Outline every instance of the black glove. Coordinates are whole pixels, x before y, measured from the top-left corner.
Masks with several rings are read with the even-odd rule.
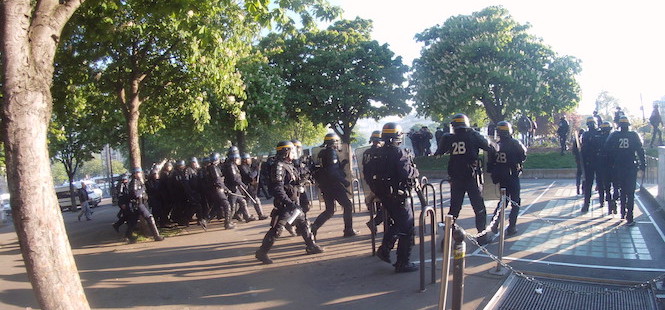
[[[343,187],[348,187],[352,184],[348,181],[349,180],[343,179],[342,184],[345,186]]]

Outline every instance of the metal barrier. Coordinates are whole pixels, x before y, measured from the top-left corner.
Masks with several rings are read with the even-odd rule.
[[[363,201],[361,198],[361,188],[360,181],[357,179],[353,179],[352,184],[352,189],[351,193],[352,199],[353,209],[353,213],[356,213],[356,205],[358,205],[358,211],[362,210],[362,205]]]
[[[371,238],[372,248],[372,256],[375,256],[376,252],[376,236],[377,228],[375,224],[374,223],[375,211],[378,210],[377,202],[373,202],[371,206],[372,207],[367,208],[369,209],[369,217],[370,219],[368,223],[368,226],[372,225],[375,228],[373,229],[370,227]]]
[[[489,271],[490,274],[499,275],[503,276],[508,273],[508,269],[502,268],[501,260],[502,261],[504,251],[505,233],[504,229],[505,221],[505,210],[507,206],[508,202],[508,198],[506,194],[506,188],[501,188],[500,190],[501,196],[499,212],[499,223],[498,230],[500,234],[498,256],[499,261],[495,269]]]
[[[436,208],[428,206],[421,211],[419,224],[419,235],[420,241],[419,245],[420,249],[420,291],[423,292],[425,291],[425,230],[426,227],[425,220],[429,214],[430,220],[430,225],[431,231],[430,235],[431,267],[431,285],[436,283],[436,218]]]
[[[441,213],[441,223],[444,223],[444,215],[445,215],[443,203],[444,200],[443,195],[443,184],[448,181],[444,179],[442,180],[441,180],[439,184],[440,200],[441,204],[440,206],[441,210],[440,215]]]
[[[424,177],[421,177],[420,183],[421,185],[428,184],[429,184],[429,181],[427,177],[426,176],[422,176]]]
[[[432,202],[431,206],[436,209],[437,206],[436,191],[433,185],[429,183],[425,183],[423,186],[423,193],[428,204],[429,207],[429,201],[430,203],[429,197],[430,189],[431,187],[432,197]],[[421,206],[422,209],[425,206]]]
[[[448,290],[448,279],[450,272],[450,260],[452,247],[452,239],[453,217],[452,215],[444,215],[443,246],[443,256],[441,276],[441,288],[440,288],[438,309],[445,309],[446,301]]]
[[[658,184],[658,158],[650,156],[645,156],[646,161],[646,165],[640,185],[642,186],[645,184]]]

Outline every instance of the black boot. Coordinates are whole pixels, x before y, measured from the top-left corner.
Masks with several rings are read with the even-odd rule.
[[[314,236],[311,230],[309,222],[310,221],[304,220],[297,223],[297,231],[299,232],[307,246],[306,251],[307,254],[316,254],[323,253],[324,249],[315,243]]]
[[[418,266],[410,262],[410,256],[412,248],[412,235],[404,235],[399,237],[397,249],[397,262],[394,264],[395,270],[398,273],[418,271]]]
[[[229,207],[225,208],[224,216],[225,222],[225,229],[233,229],[235,228],[235,224],[232,221],[233,212],[232,208]]]
[[[160,241],[165,240],[163,239],[165,238],[160,235],[153,217],[150,217],[147,221],[150,229],[153,235],[154,240],[156,241]]]
[[[268,255],[268,252],[274,244],[275,240],[277,236],[277,230],[275,227],[271,227],[269,231],[266,234],[263,239],[262,244],[259,249],[255,253],[255,257],[260,261],[265,264],[272,264],[273,262]]]

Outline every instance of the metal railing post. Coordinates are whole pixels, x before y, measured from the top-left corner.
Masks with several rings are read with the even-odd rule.
[[[436,212],[435,208],[428,206],[421,211],[419,224],[419,235],[420,241],[419,245],[420,251],[420,292],[425,292],[425,230],[426,226],[425,219],[429,214],[431,231],[430,235],[431,255],[431,284],[436,283],[436,226]]]
[[[353,213],[356,213],[356,200],[357,198],[358,210],[359,212],[362,208],[361,193],[360,181],[357,179],[353,179],[352,184],[352,188],[351,193],[352,197],[353,209]]]
[[[372,202],[372,207],[369,208],[369,215],[370,219],[369,224],[370,225],[374,226],[374,230],[370,228],[371,237],[372,249],[372,256],[375,256],[376,252],[376,239],[377,225],[375,225],[375,219],[374,221],[375,214],[375,210],[379,210],[377,208],[377,202]]]
[[[499,213],[499,234],[500,232],[498,255],[498,259],[497,264],[495,269],[489,271],[490,274],[499,275],[503,275],[507,274],[508,270],[504,268],[501,264],[503,257],[504,251],[505,233],[504,229],[505,221],[505,210],[507,206],[508,200],[506,193],[506,188],[501,188],[500,190],[501,196]]]
[[[441,180],[439,184],[439,190],[441,206],[441,223],[443,223],[445,222],[444,218],[445,214],[443,204],[444,199],[443,198],[443,185],[446,180],[444,179],[445,180]]]
[[[439,296],[439,300],[438,309],[445,309],[446,301],[448,290],[448,279],[450,270],[451,245],[452,239],[453,215],[445,215],[444,218],[443,243],[443,256],[441,276],[441,286]]]
[[[462,310],[462,305],[464,289],[464,274],[465,262],[466,244],[464,241],[464,232],[457,226],[453,233],[454,244],[453,251],[453,279],[452,302],[452,310]]]

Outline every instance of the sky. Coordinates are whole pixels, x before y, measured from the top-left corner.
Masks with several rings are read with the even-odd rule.
[[[491,5],[501,5],[508,10],[514,19],[522,24],[528,23],[532,26],[529,32],[539,37],[558,54],[574,56],[582,61],[582,71],[578,78],[582,91],[578,113],[589,114],[593,111],[595,99],[603,89],[619,100],[619,104],[635,116],[643,116],[640,107],[644,103],[646,118],[650,114],[653,101],[665,98],[665,21],[662,16],[665,11],[665,1],[659,0],[608,1],[588,0],[561,0],[557,1],[519,0],[494,1],[480,0],[453,1],[437,0],[329,0],[333,4],[340,6],[344,11],[343,18],[352,19],[357,16],[374,21],[373,39],[389,45],[392,51],[401,56],[405,64],[411,65],[413,60],[419,57],[422,45],[414,40],[414,36],[428,28],[441,24],[451,16],[469,15]]]

